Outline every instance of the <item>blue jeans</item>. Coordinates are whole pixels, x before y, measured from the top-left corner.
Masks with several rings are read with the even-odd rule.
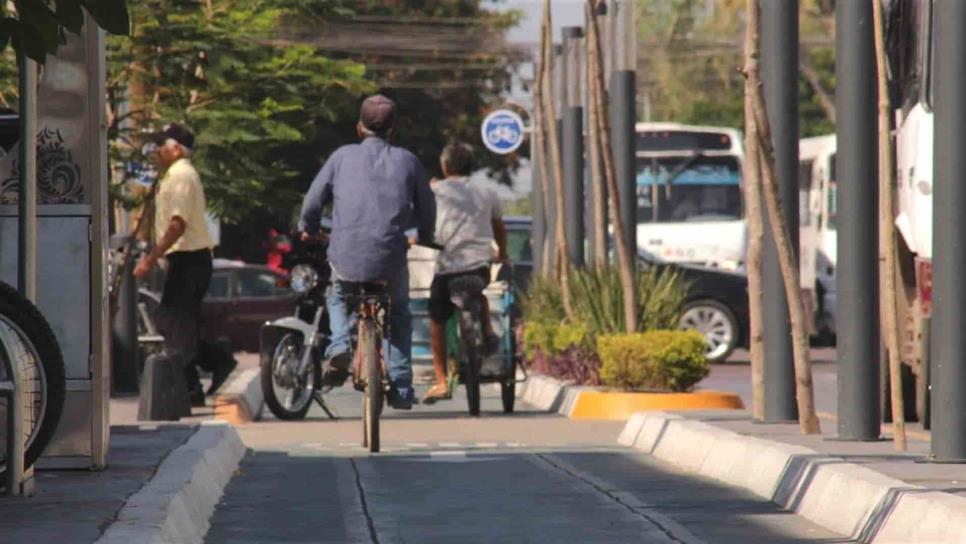
[[[412,399],[414,395],[412,384],[413,378],[411,361],[412,317],[410,308],[408,267],[404,265],[388,282],[387,288],[390,299],[389,327],[390,331],[388,343],[385,338],[381,353],[388,354],[388,373],[393,387],[400,399]],[[347,312],[343,291],[334,273],[333,280],[327,295],[331,340],[324,354],[327,358],[350,351],[350,329],[355,326],[356,316],[356,307]]]

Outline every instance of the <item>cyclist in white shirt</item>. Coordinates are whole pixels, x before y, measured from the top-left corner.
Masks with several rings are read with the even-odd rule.
[[[499,199],[494,191],[468,180],[473,167],[472,160],[473,150],[465,144],[455,143],[444,148],[440,159],[444,178],[430,184],[436,199],[436,242],[445,248],[438,254],[436,273],[430,291],[429,307],[431,342],[436,383],[423,398],[423,402],[430,404],[437,400],[451,398],[445,368],[446,354],[446,324],[455,309],[451,299],[450,285],[453,280],[467,276],[478,276],[484,287],[490,283],[490,264],[494,261],[493,242],[498,246],[497,261],[507,262],[507,237]],[[498,339],[493,332],[485,297],[480,294],[484,301],[483,329],[488,351],[492,352],[498,345]]]

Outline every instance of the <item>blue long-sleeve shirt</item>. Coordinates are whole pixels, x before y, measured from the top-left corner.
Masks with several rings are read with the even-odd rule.
[[[416,227],[420,240],[433,240],[436,216],[435,200],[422,165],[412,153],[376,137],[367,137],[362,143],[343,146],[331,155],[314,180],[303,201],[299,229],[312,234],[318,233],[324,207],[332,203],[332,230],[328,252],[329,261],[338,276],[349,281],[371,281],[386,280],[395,276],[400,267],[406,266],[407,250],[406,230]]]

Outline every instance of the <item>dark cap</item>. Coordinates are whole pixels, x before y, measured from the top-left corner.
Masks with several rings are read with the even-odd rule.
[[[365,128],[371,131],[379,133],[385,132],[394,126],[396,114],[395,109],[395,103],[388,98],[382,95],[374,95],[364,100],[361,107],[359,120]]]
[[[163,145],[166,140],[170,139],[174,140],[186,148],[190,149],[194,149],[195,138],[193,134],[184,126],[176,123],[172,123],[165,126],[163,130],[154,134],[151,139],[158,145]]]

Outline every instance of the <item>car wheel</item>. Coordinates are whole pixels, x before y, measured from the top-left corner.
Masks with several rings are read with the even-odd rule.
[[[732,311],[726,306],[715,300],[705,299],[690,302],[686,304],[680,321],[680,328],[696,330],[704,336],[708,346],[706,355],[709,362],[718,363],[725,361],[735,348],[737,344],[739,336],[737,321]]]

